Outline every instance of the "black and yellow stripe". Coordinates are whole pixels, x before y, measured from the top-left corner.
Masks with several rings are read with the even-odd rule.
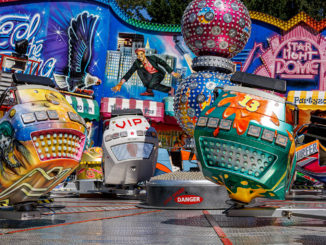
[[[55,201],[53,200],[55,199],[41,199],[43,200],[38,200],[37,203],[40,204],[49,204]]]
[[[11,205],[9,205],[9,201],[7,198],[6,200],[0,201],[0,207],[7,207]]]

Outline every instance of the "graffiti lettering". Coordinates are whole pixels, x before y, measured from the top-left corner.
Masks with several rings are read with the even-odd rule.
[[[31,58],[35,61],[41,62],[40,63],[40,67],[39,72],[38,74],[45,77],[51,77],[53,74],[55,68],[56,60],[55,58],[51,58],[44,62],[44,60],[40,58]],[[26,70],[29,71],[31,70],[31,74],[35,74],[38,67],[36,63],[32,64],[33,63],[28,63]],[[29,66],[33,65],[32,68]]]
[[[46,77],[52,77],[54,70],[56,62],[56,59],[55,58],[52,58],[48,59],[45,63],[44,61],[43,66],[41,65],[40,75]]]
[[[166,205],[172,200],[174,200],[172,199],[184,192],[186,190],[183,188],[179,188],[181,189],[177,190],[177,192],[173,193],[171,197],[170,195],[164,202],[163,201],[164,205]]]
[[[9,41],[11,38],[12,33],[14,29],[16,21],[17,22],[24,22],[28,21],[28,17],[24,16],[14,15],[5,15],[0,18],[0,40],[1,40],[0,44],[0,48],[3,49],[7,49],[9,46]]]
[[[28,50],[27,55],[31,60],[40,61],[40,75],[42,76],[51,77],[55,68],[56,60],[55,58],[51,58],[45,61],[41,57],[42,52],[44,39],[37,40],[36,37],[41,26],[41,17],[39,13],[35,13],[32,17],[28,16],[16,15],[10,14],[0,17],[0,49],[5,50],[14,49],[15,43],[16,42],[26,38],[29,42],[29,46]],[[36,71],[36,66],[34,63],[32,69],[30,63],[26,70],[31,70],[34,74]]]
[[[29,40],[36,35],[40,27],[40,14],[35,14],[30,20],[30,17],[8,14],[10,15],[5,15],[0,18],[0,38],[2,42],[0,42],[0,49],[7,49],[9,46],[13,48],[16,41],[21,41],[19,40],[25,39]]]
[[[41,54],[41,52],[43,48],[43,40],[41,40],[35,41],[35,37],[31,37],[33,38],[29,41],[29,51],[27,55],[30,57],[31,56],[35,57],[33,58],[38,58]]]

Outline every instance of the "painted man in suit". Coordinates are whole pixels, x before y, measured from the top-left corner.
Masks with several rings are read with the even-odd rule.
[[[173,87],[170,87],[160,84],[164,78],[166,73],[164,69],[174,77],[179,78],[180,74],[173,71],[171,67],[163,60],[155,56],[145,56],[145,48],[139,48],[134,51],[137,55],[137,58],[129,70],[115,87],[112,88],[112,91],[116,92],[120,91],[122,85],[132,76],[135,71],[137,71],[139,77],[143,83],[146,88],[146,92],[139,94],[145,96],[154,96],[153,89],[173,95],[174,91]]]

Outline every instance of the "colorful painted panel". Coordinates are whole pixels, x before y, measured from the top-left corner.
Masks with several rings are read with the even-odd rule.
[[[292,126],[286,123],[285,112],[285,99],[259,90],[242,87],[225,87],[213,104],[204,110],[198,119],[195,134],[196,147],[204,176],[216,183],[225,185],[229,193],[230,198],[247,204],[256,197],[265,197],[275,199],[284,199],[294,171],[295,149]]]
[[[164,25],[148,23],[131,19],[125,13],[120,10],[115,1],[81,1],[65,2],[61,1],[41,2],[17,1],[13,3],[7,3],[0,7],[1,25],[8,28],[0,32],[0,48],[3,53],[9,53],[13,52],[14,43],[25,38],[29,41],[28,54],[29,58],[40,62],[39,75],[52,77],[59,87],[72,91],[77,90],[90,89],[94,90],[95,98],[99,104],[102,97],[113,97],[129,99],[148,100],[160,102],[172,92],[171,87],[176,89],[180,81],[173,73],[177,73],[187,77],[191,72],[191,60],[194,56],[184,44],[179,25]],[[303,13],[299,14],[288,21],[282,21],[262,13],[250,12],[252,20],[252,29],[251,36],[244,50],[233,59],[243,71],[288,80],[288,90],[324,90],[325,84],[325,20],[318,22]],[[143,70],[143,76],[138,74],[137,69],[133,72],[129,70],[138,58],[135,51],[140,48],[145,48],[145,56],[154,56],[170,68],[162,66],[158,70],[152,62],[147,69],[152,72],[150,78],[154,77],[155,69],[160,72],[154,80],[148,78],[148,74]],[[117,90],[113,90],[128,72],[132,73]],[[35,73],[37,68],[33,66],[31,70]]]
[[[85,144],[86,136],[86,126],[84,121],[74,110],[60,93],[53,89],[42,86],[24,85],[17,88],[15,95],[16,103],[5,115],[0,121],[0,201],[5,201],[12,204],[29,201],[34,201],[51,190],[65,178],[74,171],[80,161]]]
[[[325,37],[322,32],[325,28],[325,21],[317,22],[302,12],[287,22],[282,21],[270,16],[260,13],[252,12],[250,17],[254,19],[252,35],[245,49],[235,59],[243,64],[243,71],[269,77],[283,79],[287,81],[287,86],[288,90],[315,90],[317,89],[324,90],[326,79],[324,76],[325,70]],[[265,21],[267,25],[261,24],[254,20]],[[307,24],[312,28],[306,28]]]
[[[305,174],[323,183],[326,183],[326,167],[324,157],[326,150],[326,148],[321,144],[320,144],[319,140],[316,140],[296,148],[297,164],[296,169],[301,173]]]
[[[112,34],[111,36],[117,38],[109,43],[109,49],[107,53],[106,81],[103,85],[105,89],[111,97],[118,97],[139,99],[161,101],[171,93],[171,87],[176,89],[181,80],[179,77],[184,77],[190,74],[191,60],[191,54],[183,44],[181,36],[161,35],[154,33],[148,34],[140,32],[135,32],[113,19]],[[122,84],[119,88],[115,86]],[[143,52],[143,57],[139,53]]]
[[[176,89],[180,81],[180,77],[190,75],[191,60],[193,56],[184,44],[180,31],[180,26],[151,24],[131,19],[119,9],[115,1],[79,1],[70,2],[40,1],[31,3],[26,1],[16,1],[20,3],[0,5],[1,25],[9,27],[4,32],[0,32],[0,49],[7,54],[14,52],[14,43],[27,38],[29,43],[27,55],[30,59],[40,62],[40,68],[30,64],[27,70],[31,70],[34,75],[37,71],[42,76],[46,76],[52,78],[60,89],[72,92],[87,90],[93,90],[95,99],[99,104],[102,97],[112,97],[129,99],[148,100],[159,102],[165,97],[174,92],[172,88]],[[143,69],[144,76],[139,76],[137,71],[133,72],[117,92],[112,90],[121,80],[131,68],[134,61],[138,60],[135,52],[136,48],[145,48],[145,55],[151,63],[147,67],[153,74],[148,75],[147,70]],[[152,91],[146,91],[146,88],[152,88]]]
[[[103,177],[103,172],[101,164],[102,164],[103,151],[102,148],[98,147],[93,147],[84,151],[83,154],[79,167],[76,170],[77,180],[89,180],[102,181]]]

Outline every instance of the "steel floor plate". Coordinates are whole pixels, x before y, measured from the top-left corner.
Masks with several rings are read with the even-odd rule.
[[[326,244],[326,221],[317,219],[292,217],[291,219],[281,218],[226,217],[221,210],[165,210],[137,208],[138,200],[128,200],[85,198],[56,198],[52,205],[65,207],[61,209],[45,209],[41,220],[22,221],[0,220],[0,244],[127,244],[242,244],[246,245],[265,244]],[[304,200],[299,201],[295,200],[287,201],[287,203],[294,203],[298,206],[303,205],[317,207],[326,207],[326,200],[322,199],[315,202]],[[281,202],[263,201],[260,202],[270,205],[280,205]]]

